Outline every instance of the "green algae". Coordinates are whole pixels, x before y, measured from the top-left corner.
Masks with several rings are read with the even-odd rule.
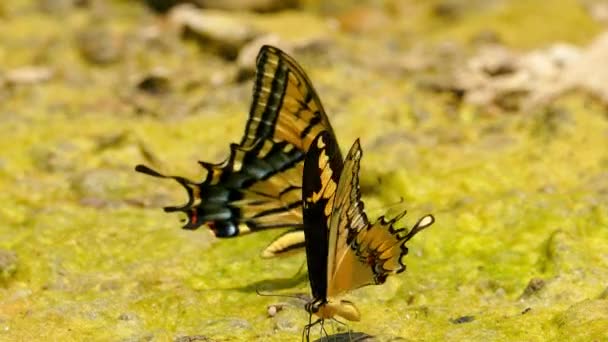
[[[80,11],[60,19],[40,14],[31,3],[20,2],[13,8],[3,5],[11,21],[0,23],[0,59],[3,71],[33,63],[50,64],[56,71],[55,79],[41,84],[0,88],[0,200],[0,249],[16,253],[16,262],[0,281],[0,340],[30,340],[173,340],[181,336],[203,335],[217,340],[298,340],[308,317],[298,300],[256,296],[255,289],[278,294],[309,293],[305,275],[296,273],[305,260],[303,254],[280,260],[261,260],[258,252],[279,232],[268,232],[217,242],[208,231],[181,231],[177,216],[165,214],[158,208],[185,200],[176,184],[149,179],[133,171],[134,164],[151,161],[165,171],[197,179],[203,175],[196,160],[222,161],[228,151],[228,141],[238,141],[246,115],[251,84],[211,86],[208,73],[227,64],[188,43],[179,43],[179,54],[135,42],[120,63],[103,67],[87,64],[75,53],[73,37],[91,19]],[[412,224],[418,216],[433,212],[438,222],[408,244],[407,271],[381,286],[361,289],[348,296],[358,305],[364,319],[348,326],[385,339],[397,336],[420,341],[450,340],[600,340],[607,335],[608,317],[605,294],[608,276],[608,187],[606,140],[608,125],[605,108],[582,94],[569,94],[551,105],[567,114],[549,119],[546,109],[494,117],[466,106],[449,113],[444,98],[418,90],[402,78],[362,69],[353,77],[352,61],[319,66],[310,55],[302,60],[327,108],[344,151],[359,136],[364,150],[362,178],[364,197],[371,216],[378,216],[402,197],[409,212],[402,224]],[[432,29],[432,39],[470,35],[489,22],[495,23],[506,42],[517,47],[531,47],[556,40],[587,41],[597,29],[572,2],[545,10],[545,23],[560,22],[560,30],[539,29],[530,18],[522,26],[508,24],[529,16],[531,8],[545,9],[538,1],[527,5],[515,2],[483,14],[467,14],[456,26],[427,21],[419,30]],[[132,96],[126,71],[142,76],[159,64],[170,71],[174,92],[163,98],[144,98],[145,108],[161,108],[154,113],[137,111],[124,97]],[[147,14],[134,4],[115,2],[117,32],[130,32]],[[267,317],[265,306],[285,301],[286,305],[274,318]],[[189,114],[171,114],[176,102],[194,110]],[[33,40],[53,43],[26,50]],[[103,143],[118,135],[123,137],[113,144]],[[576,14],[561,22],[564,12]],[[391,213],[400,209],[398,204],[387,209]],[[469,323],[457,320],[470,315]],[[338,37],[339,44],[352,38]]]

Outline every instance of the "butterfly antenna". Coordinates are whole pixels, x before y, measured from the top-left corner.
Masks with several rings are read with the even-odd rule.
[[[294,298],[303,301],[307,301],[304,299],[300,296],[296,295],[278,294],[265,293],[261,292],[257,287],[256,289],[256,294],[260,296],[271,297],[277,297]]]

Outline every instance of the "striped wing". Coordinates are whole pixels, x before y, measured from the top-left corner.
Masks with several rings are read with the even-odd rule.
[[[244,135],[240,143],[230,145],[230,157],[222,163],[215,164],[199,162],[208,173],[203,182],[195,182],[179,176],[166,176],[143,165],[137,165],[136,170],[153,176],[174,179],[186,189],[189,201],[181,206],[165,207],[166,212],[184,211],[188,219],[183,229],[196,229],[206,223],[218,237],[234,237],[245,233],[274,228],[293,228],[280,236],[266,248],[262,255],[267,258],[304,248],[302,225],[301,189],[304,155],[316,135],[322,131],[326,131],[333,136],[333,131],[319,99],[309,79],[295,60],[277,48],[264,45],[257,56],[257,68],[252,101]]]
[[[342,160],[338,146],[329,133],[323,131],[313,142],[305,158],[303,178],[302,199],[304,204],[303,217],[308,271],[313,297],[318,300],[325,301],[327,294],[327,261],[329,246],[329,223],[338,182],[342,168]]]
[[[405,215],[405,211],[387,222],[383,216],[371,225],[364,211],[364,205],[361,199],[358,175],[362,153],[358,139],[351,148],[344,162],[332,205],[329,226],[329,235],[327,265],[327,297],[334,297],[353,289],[368,285],[384,283],[389,275],[404,272],[405,266],[402,259],[407,254],[408,250],[405,244],[419,231],[431,225],[434,221],[433,216],[427,215],[420,219],[413,228],[408,231],[404,229],[394,229],[393,224]]]

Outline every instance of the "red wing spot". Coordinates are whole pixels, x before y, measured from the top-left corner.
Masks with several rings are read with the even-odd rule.
[[[366,259],[366,264],[370,266],[374,266],[376,264],[376,260],[375,256],[370,254]]]
[[[192,211],[190,217],[190,221],[192,225],[196,225],[196,224],[198,220],[198,218],[195,211]]]

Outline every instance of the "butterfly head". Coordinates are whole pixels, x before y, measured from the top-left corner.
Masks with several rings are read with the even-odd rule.
[[[318,300],[312,300],[314,301],[310,301],[305,304],[305,309],[308,313],[313,314],[317,314],[317,313],[322,305],[325,305],[326,301]]]

